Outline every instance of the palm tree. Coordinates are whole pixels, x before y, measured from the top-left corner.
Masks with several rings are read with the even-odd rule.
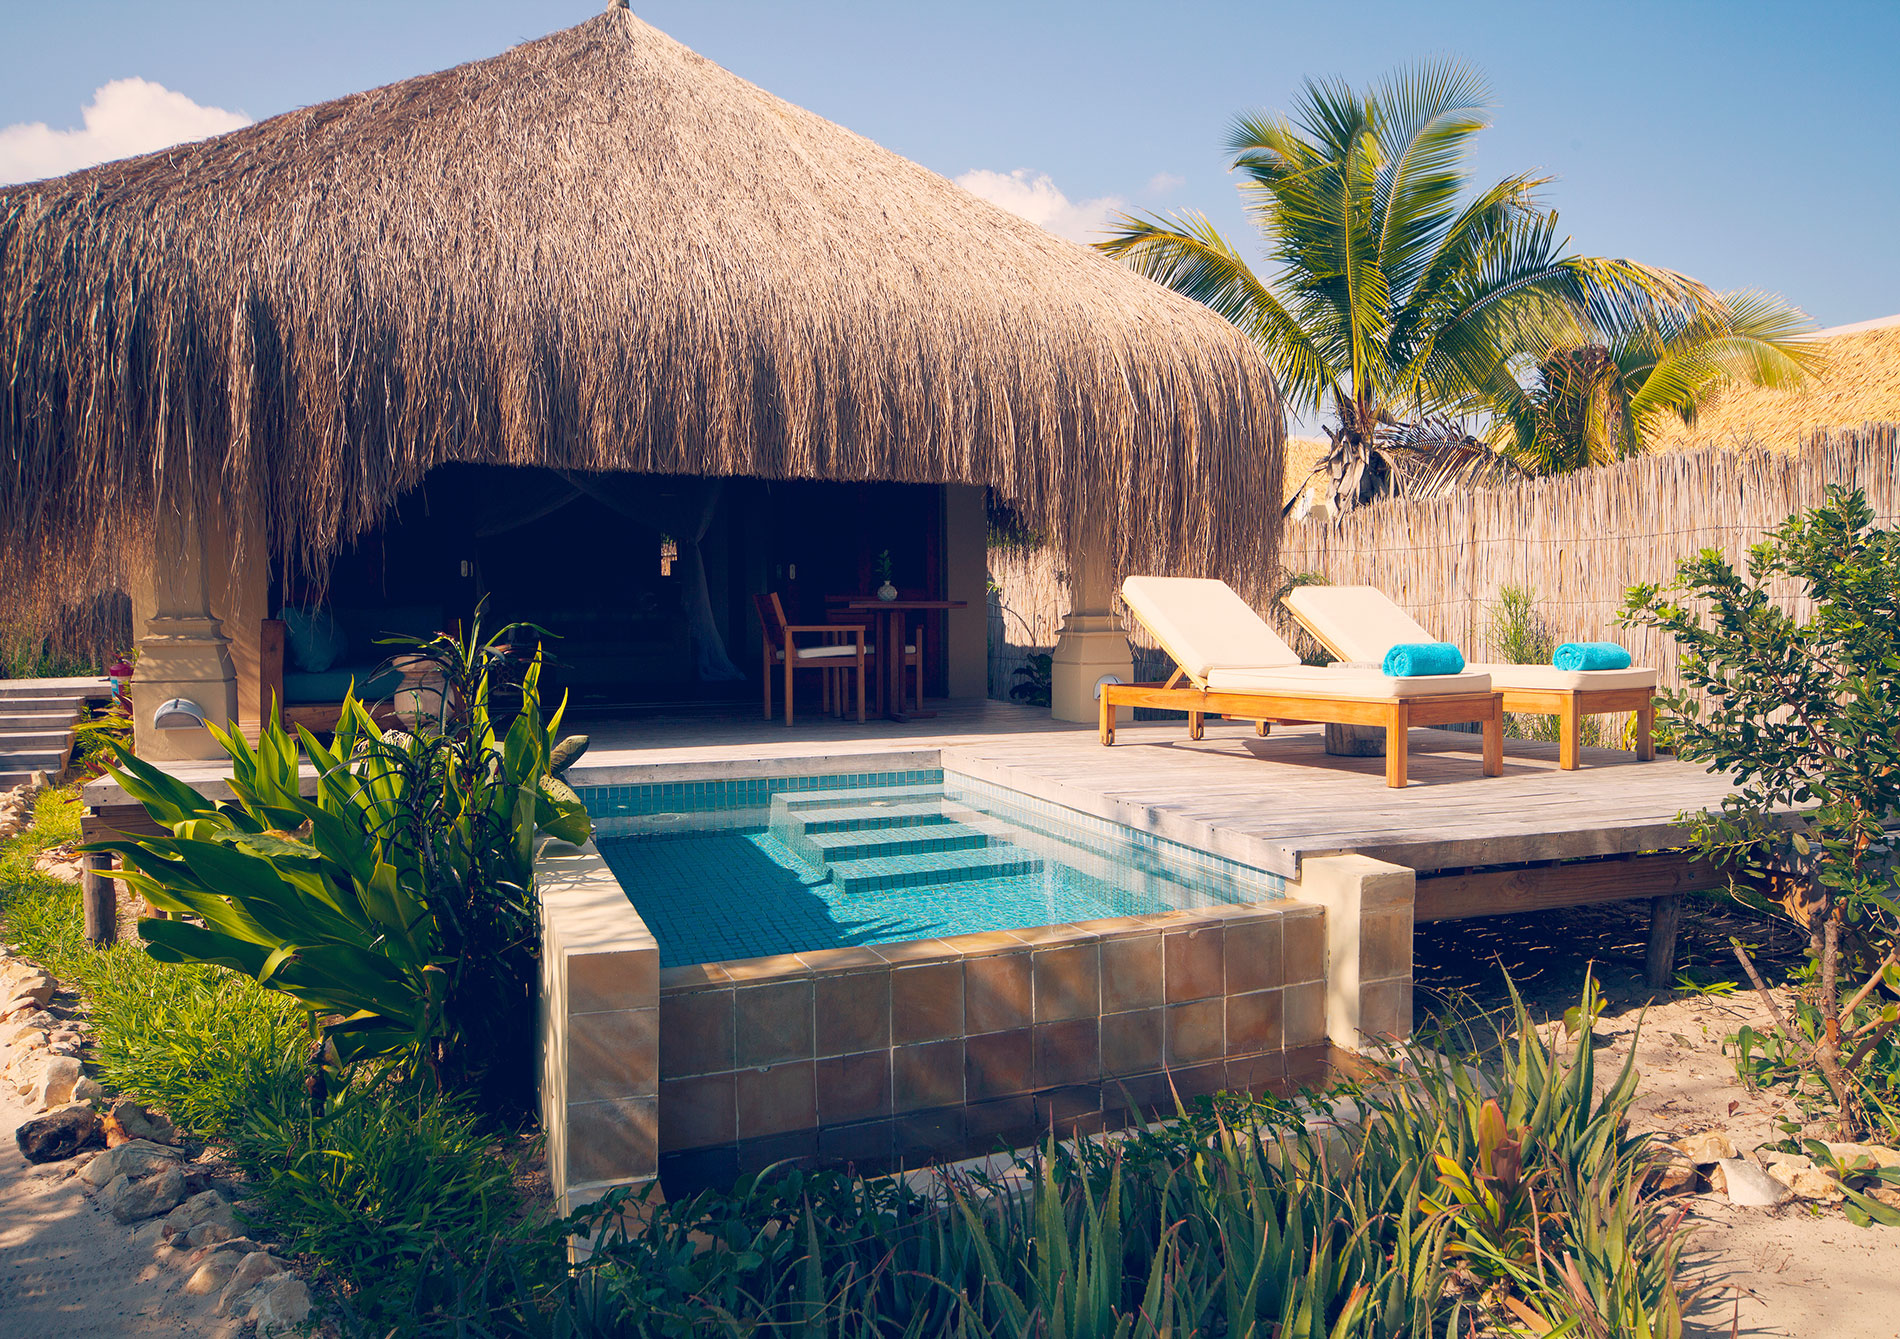
[[[1650,320],[1632,329],[1610,331],[1601,341],[1556,349],[1539,362],[1531,386],[1498,398],[1493,438],[1506,454],[1531,473],[1558,473],[1630,456],[1642,450],[1658,420],[1672,415],[1690,424],[1708,395],[1731,383],[1783,388],[1803,380],[1825,357],[1822,348],[1803,338],[1812,324],[1805,314],[1778,297],[1754,292],[1723,293],[1716,305],[1686,320]]]
[[[1330,471],[1336,510],[1347,510],[1421,476],[1445,483],[1465,476],[1456,468],[1396,468],[1408,450],[1441,460],[1447,439],[1468,455],[1477,438],[1455,427],[1445,434],[1419,431],[1427,419],[1461,415],[1522,393],[1515,376],[1526,362],[1562,346],[1588,343],[1594,331],[1691,318],[1716,299],[1687,277],[1632,261],[1571,255],[1535,194],[1550,178],[1517,173],[1471,195],[1467,158],[1474,138],[1488,123],[1488,96],[1479,76],[1456,62],[1438,62],[1397,74],[1362,94],[1337,81],[1305,83],[1291,117],[1249,113],[1235,120],[1228,142],[1249,210],[1277,270],[1263,279],[1203,215],[1120,216],[1116,233],[1097,246],[1145,275],[1213,308],[1249,334],[1265,351],[1293,408],[1312,411],[1332,403]],[[1487,472],[1509,468],[1481,451],[1472,459]]]

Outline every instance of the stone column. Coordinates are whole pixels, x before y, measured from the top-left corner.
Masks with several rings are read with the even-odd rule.
[[[1412,1027],[1412,945],[1416,875],[1412,869],[1361,855],[1351,854],[1303,859],[1299,883],[1288,888],[1288,896],[1326,908],[1327,962],[1326,966],[1327,1032],[1333,1045],[1346,1049],[1409,1037]]]
[[[222,759],[227,755],[207,728],[156,728],[152,722],[159,706],[175,698],[195,703],[207,722],[229,729],[238,719],[238,688],[234,662],[219,618],[213,612],[210,544],[193,504],[188,500],[177,508],[163,507],[152,517],[152,559],[134,603],[140,655],[130,689],[137,754],[148,760]]]
[[[1078,546],[1080,551],[1069,555],[1067,565],[1071,609],[1061,628],[1052,657],[1052,714],[1055,719],[1093,724],[1099,719],[1095,685],[1105,675],[1114,675],[1122,682],[1133,682],[1132,652],[1120,619],[1112,612],[1116,592],[1105,543]],[[1119,715],[1125,720],[1129,714],[1125,709]]]

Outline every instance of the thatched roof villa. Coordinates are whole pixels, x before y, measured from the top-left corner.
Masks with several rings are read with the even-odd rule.
[[[1736,384],[1717,392],[1699,411],[1693,426],[1670,420],[1658,426],[1654,449],[1677,450],[1703,446],[1762,447],[1779,451],[1795,451],[1820,430],[1858,428],[1867,423],[1900,421],[1900,315],[1816,331],[1809,337],[1826,354],[1824,363],[1800,385],[1785,390]]]
[[[213,718],[256,711],[258,624],[287,603],[466,613],[486,593],[495,611],[562,630],[575,688],[607,702],[690,694],[746,658],[751,592],[771,587],[805,604],[864,576],[886,550],[905,590],[971,602],[940,629],[931,679],[940,693],[981,695],[985,499],[1066,549],[1089,610],[1125,568],[1208,571],[1254,582],[1275,549],[1283,421],[1271,374],[1249,341],[1213,314],[721,69],[617,7],[579,26],[477,62],[290,113],[220,137],[0,192],[0,344],[10,381],[0,416],[0,587],[15,613],[129,582],[142,651],[141,712],[161,693],[198,699]],[[674,581],[705,583],[695,622]],[[153,756],[203,746],[144,735]]]

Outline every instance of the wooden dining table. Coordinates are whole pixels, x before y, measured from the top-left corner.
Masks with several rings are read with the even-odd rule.
[[[874,636],[882,682],[881,696],[884,717],[896,721],[934,717],[936,712],[921,710],[906,712],[904,706],[903,678],[909,616],[914,613],[940,612],[967,607],[967,601],[955,600],[896,599],[885,600],[874,597],[854,598],[843,601],[843,607],[851,611],[873,614],[876,628]]]

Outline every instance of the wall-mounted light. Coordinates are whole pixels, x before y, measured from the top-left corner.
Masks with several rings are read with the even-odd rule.
[[[1124,683],[1118,674],[1109,673],[1099,677],[1095,684],[1092,696],[1096,700],[1101,699],[1103,687],[1111,684],[1118,685]]]
[[[202,729],[206,727],[206,719],[203,709],[195,702],[188,699],[176,698],[166,701],[157,708],[153,717],[153,728],[165,730],[190,729]]]

